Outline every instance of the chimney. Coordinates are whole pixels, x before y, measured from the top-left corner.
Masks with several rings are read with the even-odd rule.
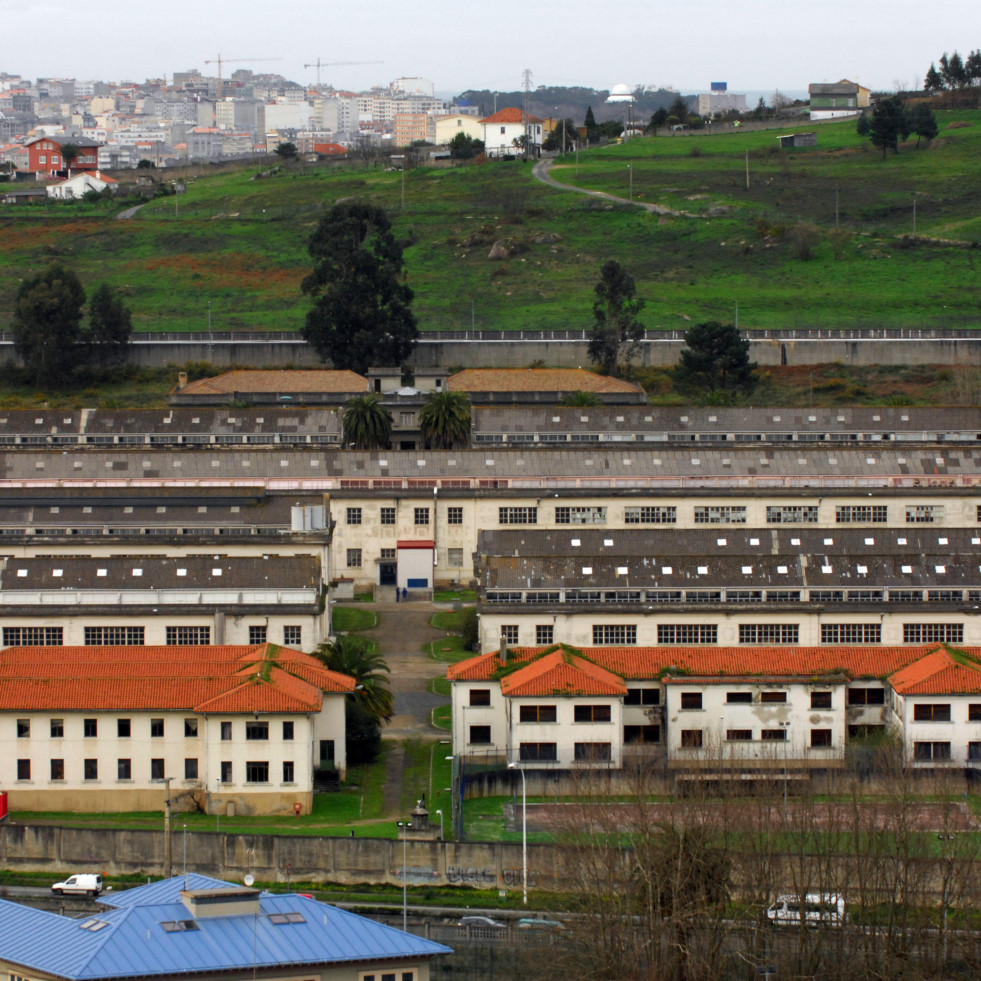
[[[181,371],[178,375],[178,382],[177,386],[178,390],[180,390],[186,387],[188,380],[188,376],[186,371]]]
[[[507,664],[508,660],[508,654],[507,641],[503,632],[500,639],[499,658],[501,665]]]

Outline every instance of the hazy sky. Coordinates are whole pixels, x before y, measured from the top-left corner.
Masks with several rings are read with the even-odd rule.
[[[146,79],[192,68],[217,74],[206,59],[227,58],[224,76],[240,67],[279,73],[302,84],[315,81],[316,71],[303,63],[379,61],[383,64],[326,67],[320,78],[340,88],[361,89],[403,76],[430,78],[439,92],[458,92],[467,88],[520,89],[523,69],[531,69],[533,85],[580,85],[606,89],[617,83],[670,86],[688,93],[707,90],[710,81],[727,81],[730,91],[805,90],[809,82],[851,79],[878,90],[920,84],[931,61],[956,48],[964,55],[978,42],[979,0],[942,0],[934,5],[910,0],[827,0],[820,4],[798,0],[694,0],[671,2],[556,0],[494,0],[477,5],[419,0],[318,0],[202,0],[134,0],[0,0],[0,72],[114,81]]]

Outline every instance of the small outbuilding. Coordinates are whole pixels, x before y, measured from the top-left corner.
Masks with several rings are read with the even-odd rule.
[[[817,146],[816,132],[810,132],[808,133],[799,133],[784,135],[777,137],[780,149]]]

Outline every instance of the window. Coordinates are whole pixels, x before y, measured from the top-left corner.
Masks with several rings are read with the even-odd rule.
[[[554,629],[553,625],[536,625],[535,629],[536,635],[536,645],[543,646],[548,646],[554,644]]]
[[[555,723],[557,720],[557,710],[555,705],[521,705],[519,712],[519,719],[521,723]]]
[[[601,624],[592,626],[593,645],[637,645],[637,629],[635,625],[625,624]]]
[[[576,705],[574,709],[574,720],[577,723],[606,722],[611,722],[611,707],[608,705]]]
[[[681,709],[686,710],[701,710],[703,706],[702,692],[683,692],[681,695]]]
[[[245,765],[246,767],[246,783],[269,783],[269,765],[267,761],[247,761]]]
[[[128,718],[117,719],[117,738],[130,738],[131,734],[131,720]]]
[[[919,761],[949,761],[951,757],[950,742],[914,742],[914,760]]]
[[[222,784],[228,784],[232,783],[232,762],[228,761],[222,761],[220,764],[220,780]]]
[[[649,744],[656,744],[660,742],[660,725],[624,725],[624,742],[626,745]]]
[[[524,762],[553,762],[557,760],[557,748],[556,743],[528,743],[522,742],[519,747],[519,759]]]
[[[474,745],[485,745],[491,743],[491,725],[473,725],[469,727],[469,744]]]
[[[150,738],[163,738],[164,734],[164,720],[161,718],[150,718]]]
[[[83,628],[83,634],[84,644],[94,646],[143,646],[145,633],[144,627],[123,627],[96,626]]]
[[[882,688],[850,688],[848,691],[848,705],[884,705],[885,690]]]
[[[119,758],[117,761],[117,780],[132,780],[132,761],[128,758]]]
[[[394,548],[381,548],[379,556],[381,561],[392,562],[396,561],[397,557],[397,550]]]
[[[83,779],[87,781],[93,781],[98,779],[98,759],[85,759],[83,762]]]
[[[322,765],[328,763],[332,765],[335,757],[335,751],[334,740],[319,740],[319,760]]]
[[[848,726],[848,738],[860,740],[877,739],[885,732],[885,726],[873,724],[852,724]]]
[[[165,643],[169,646],[177,646],[210,645],[210,639],[211,631],[209,626],[166,626],[165,631]]]
[[[184,738],[196,738],[198,735],[198,718],[184,718]]]
[[[291,784],[295,782],[295,776],[294,761],[284,761],[282,768],[282,782],[285,784]]]
[[[447,508],[447,521],[448,525],[463,525],[463,508],[460,506],[451,506]]]
[[[760,703],[787,703],[787,691],[781,691],[771,690],[769,691],[762,691],[760,694]]]
[[[726,697],[727,704],[735,704],[752,703],[753,699],[752,692],[737,691],[735,692],[727,692]]]
[[[165,762],[163,758],[151,758],[150,763],[150,780],[161,780],[165,779]]]
[[[283,741],[292,741],[294,738],[294,721],[284,721],[282,724],[282,737]]]
[[[981,761],[981,742],[968,742],[968,761],[975,762]]]
[[[906,523],[922,523],[927,524],[938,523],[942,523],[944,518],[944,506],[940,505],[907,505],[905,509]]]
[[[798,624],[740,624],[739,629],[739,642],[746,644],[771,644],[775,643],[794,644],[798,643],[799,629]]]
[[[473,707],[484,707],[491,705],[491,694],[490,689],[471,689],[469,693],[469,705]]]
[[[913,706],[913,720],[919,722],[951,722],[951,711],[949,703],[920,703]]]
[[[780,728],[778,729],[765,729],[761,730],[760,739],[763,741],[786,741],[787,737],[786,729]]]
[[[349,525],[362,525],[362,509],[359,507],[348,507],[346,510],[346,523]]]
[[[16,732],[17,738],[30,738],[30,719],[16,719]]]
[[[64,780],[64,758],[54,758],[50,760],[50,779],[53,781],[57,781]]]
[[[904,643],[930,643],[934,642],[963,643],[964,628],[962,624],[926,623],[917,624],[913,623],[904,623],[903,628]]]
[[[463,558],[464,554],[464,550],[461,548],[447,548],[447,565],[451,568],[462,568],[464,562]]]
[[[703,744],[703,730],[685,729],[681,731],[681,748],[701,748]]]
[[[29,781],[31,778],[31,761],[28,759],[17,759],[17,781]]]
[[[267,636],[267,625],[249,625],[249,644],[254,645],[265,644]]]
[[[50,720],[50,738],[64,738],[64,720],[60,718],[54,718]]]
[[[500,627],[500,638],[506,645],[517,645],[519,641],[519,625],[513,624],[502,624]]]
[[[4,627],[2,633],[4,646],[61,646],[63,642],[63,627]]]
[[[781,505],[783,506],[768,506],[766,510],[766,519],[768,523],[785,524],[818,523],[819,517],[819,510],[817,505],[795,506]]]
[[[748,741],[752,740],[752,729],[728,729],[726,732],[726,741]]]
[[[396,507],[380,507],[380,525],[396,525]]]
[[[537,524],[537,507],[532,506],[530,507],[499,507],[499,524],[504,525],[514,525]]]
[[[269,723],[266,721],[260,721],[248,720],[245,725],[246,740],[256,741],[269,739]]]
[[[831,644],[872,644],[881,642],[881,624],[871,623],[830,623],[821,625],[821,642]]]
[[[220,724],[220,737],[222,741],[230,741],[232,738],[232,721],[222,721]]]
[[[883,505],[861,505],[851,506],[846,505],[836,507],[836,523],[886,523],[888,518],[888,507]]]
[[[428,526],[430,522],[430,509],[427,507],[416,507],[414,510],[414,524],[417,526]]]
[[[348,568],[360,568],[362,565],[362,550],[359,548],[348,548],[346,551],[346,564]]]
[[[677,520],[677,508],[673,506],[639,506],[635,507],[626,507],[624,513],[624,521],[626,525],[637,524],[675,524]]]
[[[184,780],[198,780],[198,758],[185,758],[184,763]]]
[[[582,506],[578,507],[555,507],[555,524],[561,524],[582,525],[605,524],[607,520],[607,508],[599,506]]]
[[[812,691],[810,701],[811,709],[832,709],[832,693],[829,691]]]
[[[981,704],[973,703],[968,705],[968,721],[981,721]]]
[[[710,624],[659,624],[657,628],[657,639],[659,644],[717,644],[717,626]]]
[[[283,629],[283,641],[285,645],[298,646],[302,644],[302,626],[298,625],[285,625]]]
[[[98,720],[93,718],[83,719],[83,736],[87,738],[96,738],[98,735]]]
[[[612,756],[610,743],[574,743],[574,759],[578,762],[606,762],[611,760]]]
[[[830,748],[832,745],[832,729],[811,729],[810,734],[810,744],[811,748]]]
[[[633,688],[628,690],[623,703],[626,706],[655,706],[660,705],[660,690],[657,688]]]
[[[745,524],[747,519],[747,510],[745,506],[700,506],[694,508],[694,524],[721,524],[725,523],[738,524]]]

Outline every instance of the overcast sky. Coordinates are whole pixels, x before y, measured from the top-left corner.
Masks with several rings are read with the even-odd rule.
[[[274,0],[164,0],[158,4],[139,0],[0,0],[0,72],[117,81],[166,76],[191,68],[216,75],[206,59],[226,58],[225,77],[238,68],[275,72],[300,83],[314,83],[317,71],[304,63],[377,61],[382,63],[321,68],[321,82],[357,90],[405,76],[428,78],[441,93],[468,89],[514,90],[521,88],[523,69],[531,69],[533,85],[580,85],[605,89],[619,83],[673,87],[687,93],[706,91],[711,81],[728,81],[730,91],[805,91],[809,82],[853,80],[877,90],[920,85],[930,63],[946,51],[959,50],[963,56],[978,42],[979,0],[945,0],[928,4],[912,0],[827,0],[820,4],[798,0],[688,0],[684,2],[549,0],[495,0],[477,5],[419,0]]]

